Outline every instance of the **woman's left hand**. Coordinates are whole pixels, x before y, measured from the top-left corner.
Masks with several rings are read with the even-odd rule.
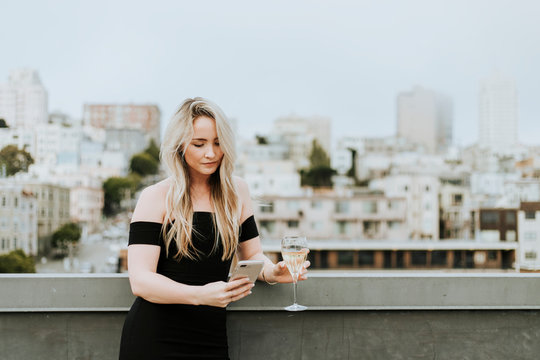
[[[268,271],[268,274],[272,274],[266,279],[270,282],[289,283],[293,282],[292,276],[288,269],[286,264],[283,260],[273,266],[272,271]],[[310,265],[310,261],[305,261],[303,266],[300,272],[298,277],[298,281],[306,280],[308,277],[307,273],[307,269]]]

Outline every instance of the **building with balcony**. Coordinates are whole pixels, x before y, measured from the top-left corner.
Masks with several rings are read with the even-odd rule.
[[[10,180],[0,180],[0,255],[18,249],[22,249],[27,255],[37,255],[38,249],[38,221],[37,210],[38,212],[37,200],[31,190]]]
[[[519,244],[519,268],[523,270],[540,271],[540,202],[522,202],[517,213],[518,232]]]
[[[355,194],[351,192],[345,192],[341,194],[334,192],[322,193],[317,192],[309,194],[294,196],[260,196],[254,205],[255,216],[263,239],[279,239],[285,235],[303,234],[310,239],[326,240],[385,239],[406,240],[408,232],[406,220],[406,202],[404,198],[398,197],[389,197],[379,194]]]
[[[369,185],[369,189],[382,191],[388,197],[400,197],[406,199],[406,228],[408,232],[405,238],[412,239],[422,239],[439,240],[439,192],[440,182],[438,177],[433,175],[413,174],[402,174],[400,175],[391,175],[380,179],[372,180]]]

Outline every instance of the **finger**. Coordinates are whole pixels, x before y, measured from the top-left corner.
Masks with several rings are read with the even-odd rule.
[[[302,267],[307,268],[311,265],[311,262],[308,260],[304,262],[304,266]]]
[[[226,291],[229,291],[238,287],[249,283],[249,278],[247,277],[241,277],[243,278],[236,279],[228,282],[225,288]]]
[[[254,286],[254,284],[253,283],[249,283],[241,287],[235,289],[229,292],[229,293],[231,297],[235,297],[243,293],[251,291],[251,290]]]
[[[231,302],[239,300],[251,294],[252,293],[251,288],[247,289],[247,290],[240,293],[236,295],[231,297]]]

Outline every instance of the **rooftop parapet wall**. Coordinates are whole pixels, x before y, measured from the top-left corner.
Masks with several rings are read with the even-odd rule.
[[[540,304],[540,274],[500,273],[465,274],[392,272],[364,272],[350,273],[312,273],[310,279],[299,284],[299,302],[310,307],[308,311],[292,313],[281,310],[292,301],[292,285],[270,285],[258,283],[252,295],[228,307],[229,354],[232,360],[307,359],[313,360],[346,359],[537,359],[540,352]],[[1,274],[0,279],[0,345],[2,360],[39,359],[117,359],[121,332],[126,313],[134,298],[126,275],[48,275]]]
[[[299,301],[313,310],[417,310],[494,309],[540,309],[540,274],[516,273],[451,273],[429,272],[312,272],[309,279],[298,284]],[[90,275],[74,274],[0,274],[0,312],[48,312],[127,311],[134,300],[126,274],[94,274]],[[228,306],[229,311],[261,311],[280,310],[291,301],[292,285],[284,284],[273,286],[258,282],[251,295]]]

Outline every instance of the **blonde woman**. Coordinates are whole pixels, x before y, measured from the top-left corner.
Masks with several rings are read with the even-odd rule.
[[[185,101],[169,123],[161,149],[161,158],[170,174],[168,178],[143,190],[138,201],[130,226],[128,257],[129,280],[133,292],[137,297],[127,316],[123,329],[119,359],[228,359],[225,307],[230,303],[248,296],[253,286],[246,278],[227,282],[227,276],[233,258],[264,260],[265,265],[258,279],[270,282],[291,282],[292,278],[283,262],[274,264],[263,254],[253,213],[248,187],[244,181],[232,175],[235,158],[233,133],[224,114],[219,107],[206,99],[194,98]],[[307,278],[305,267],[299,279]]]

